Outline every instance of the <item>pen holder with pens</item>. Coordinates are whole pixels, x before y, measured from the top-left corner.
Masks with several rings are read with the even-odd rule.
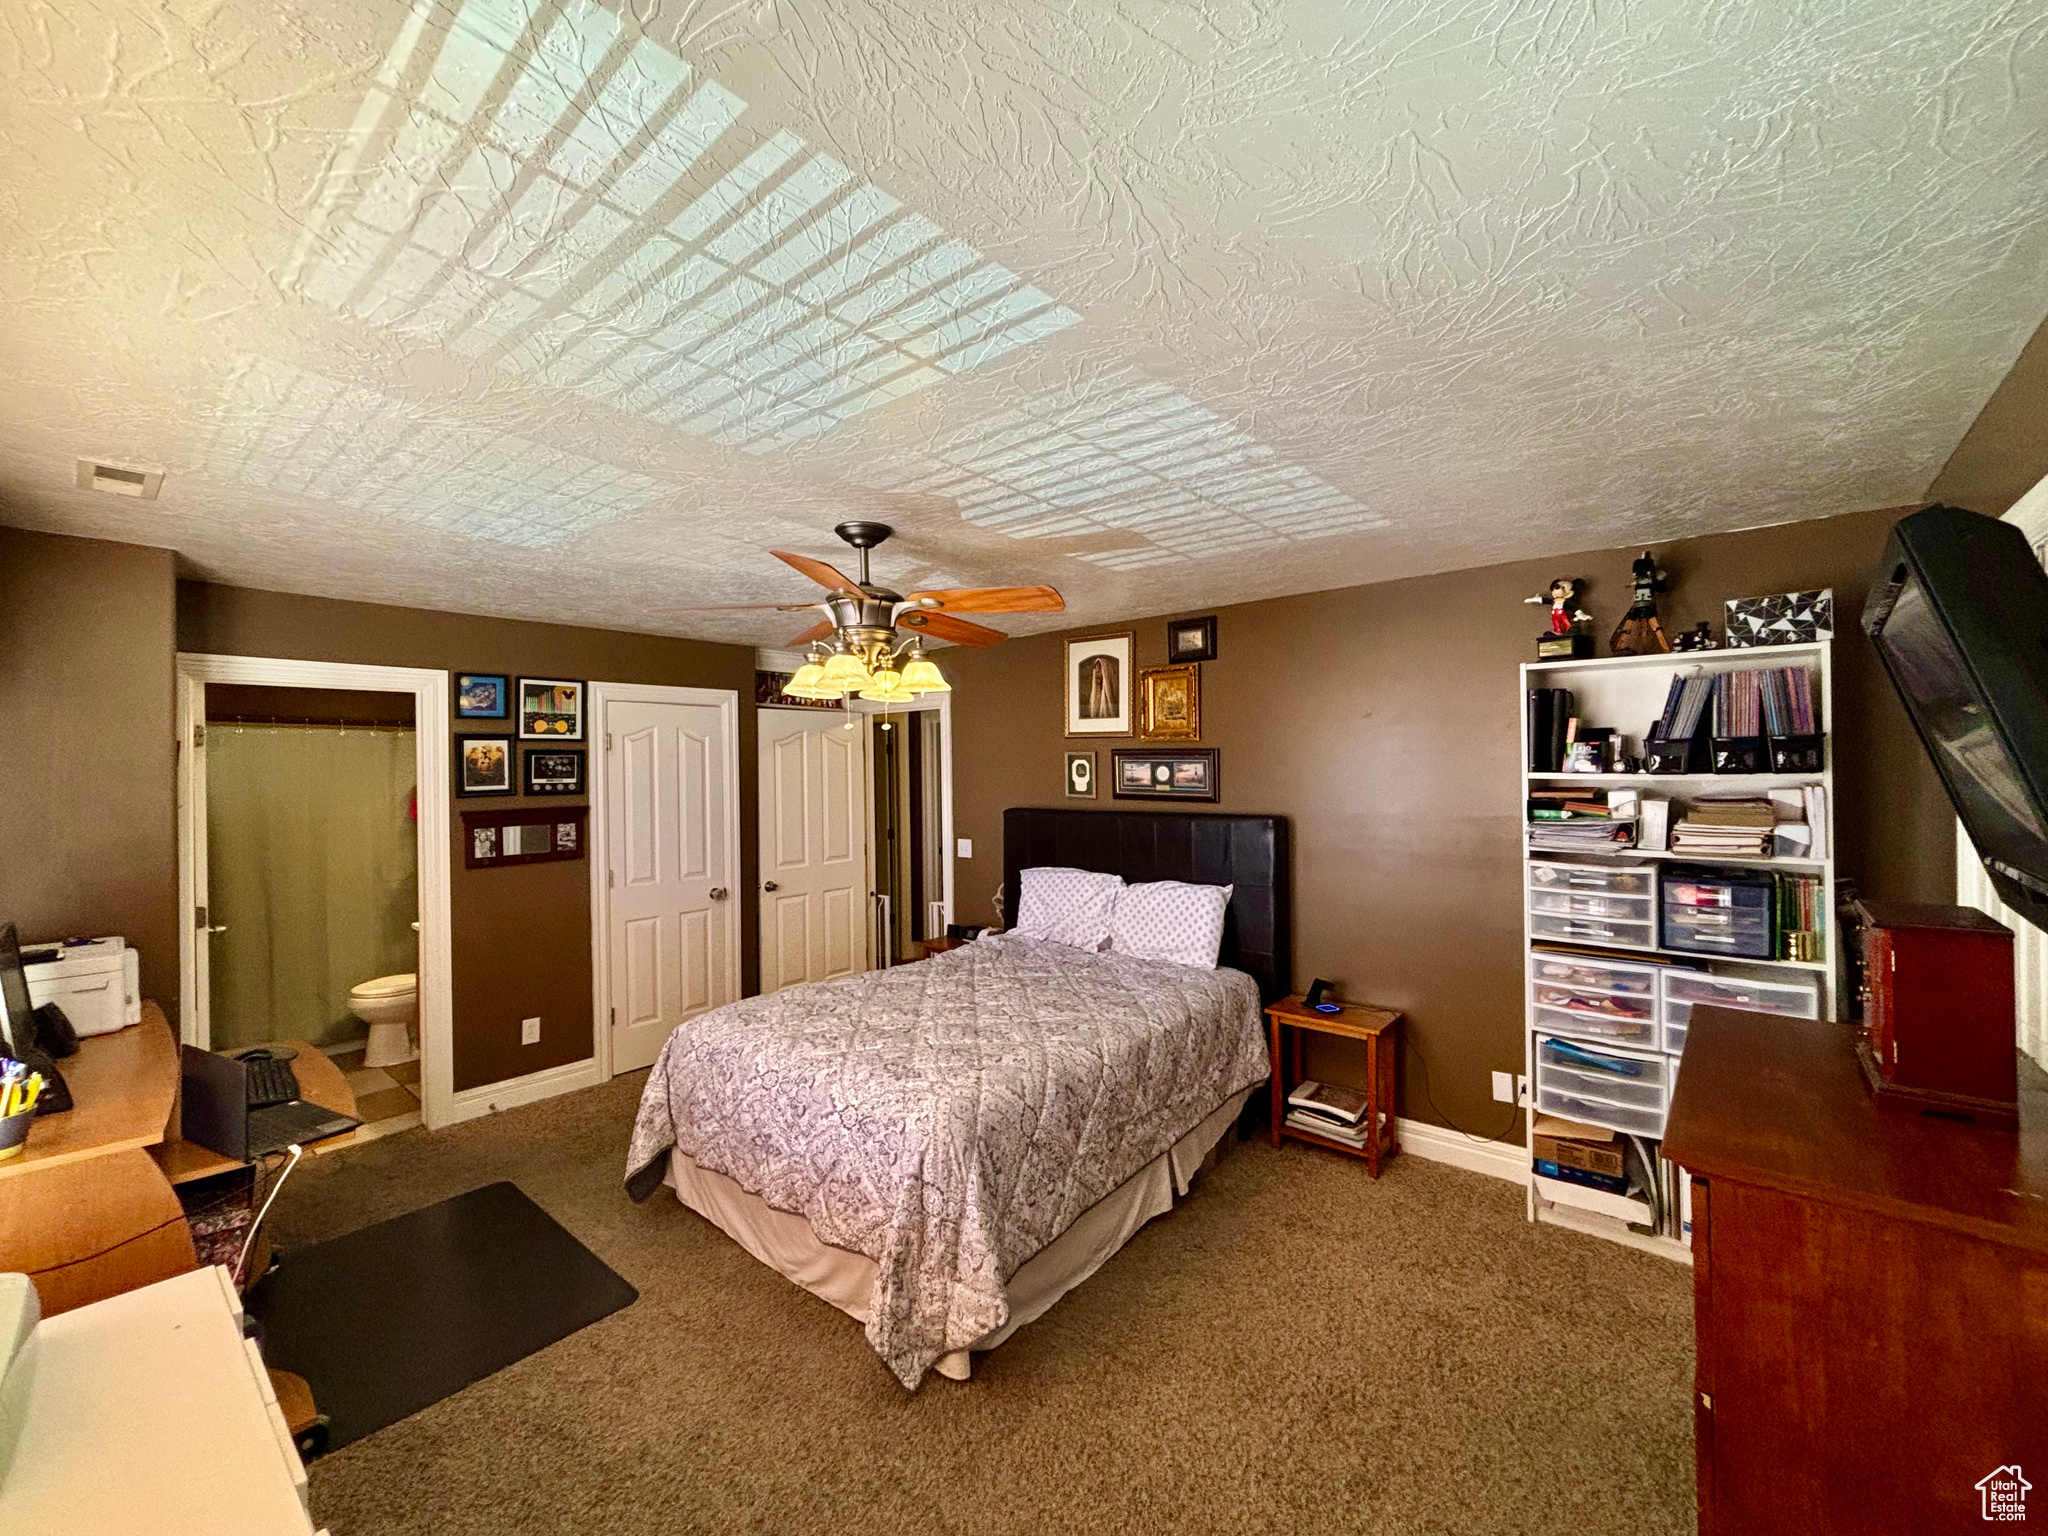
[[[32,1107],[11,1115],[0,1118],[0,1162],[23,1154],[31,1125],[36,1117],[36,1112]]]

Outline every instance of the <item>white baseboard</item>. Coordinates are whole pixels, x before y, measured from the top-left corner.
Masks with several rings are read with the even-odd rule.
[[[1455,1130],[1412,1119],[1397,1119],[1397,1130],[1402,1152],[1523,1185],[1528,1183],[1529,1167],[1527,1149],[1522,1143],[1496,1140],[1482,1142]]]
[[[451,1124],[516,1107],[560,1094],[598,1085],[602,1081],[595,1059],[590,1058],[518,1077],[457,1092],[452,1099],[452,1113],[445,1123]]]

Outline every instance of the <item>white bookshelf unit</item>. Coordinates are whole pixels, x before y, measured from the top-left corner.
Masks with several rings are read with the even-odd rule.
[[[1636,1141],[1654,1171],[1672,1174],[1670,1194],[1683,1197],[1683,1176],[1656,1158],[1671,1088],[1682,1069],[1685,1020],[1694,1001],[1719,1001],[1771,1012],[1837,1017],[1841,964],[1836,922],[1836,858],[1831,644],[1822,642],[1741,649],[1530,663],[1520,667],[1524,811],[1530,792],[1563,789],[1588,792],[1625,788],[1670,801],[1673,827],[1693,797],[1821,786],[1825,800],[1819,858],[1730,858],[1622,848],[1565,852],[1531,849],[1525,835],[1523,865],[1527,1183],[1527,1217],[1691,1262],[1685,1236],[1644,1233],[1611,1216],[1543,1197],[1534,1174],[1534,1123],[1542,1113],[1604,1126]],[[1640,749],[1675,677],[1803,664],[1814,669],[1818,727],[1827,740],[1819,771],[1807,773],[1578,773],[1529,771],[1530,690],[1561,687],[1573,693],[1573,713],[1585,726],[1613,728]],[[1733,959],[1659,948],[1659,873],[1672,860],[1704,868],[1818,875],[1822,948],[1819,959]],[[1605,1082],[1568,1064],[1587,1051],[1626,1059],[1629,1074]],[[1588,998],[1606,1012],[1589,1014],[1553,1005]],[[1572,920],[1582,909],[1604,915],[1591,923]],[[1566,1048],[1545,1055],[1544,1042],[1553,1038]],[[1613,936],[1583,938],[1581,928]]]

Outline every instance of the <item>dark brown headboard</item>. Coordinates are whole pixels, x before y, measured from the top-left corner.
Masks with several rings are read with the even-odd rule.
[[[1062,866],[1116,874],[1131,883],[1167,880],[1234,886],[1218,963],[1251,974],[1268,1003],[1291,992],[1291,871],[1288,825],[1283,817],[1205,813],[1112,811],[1053,808],[1010,808],[1004,815],[1004,921],[1014,922],[1020,894],[1020,871],[1027,867]]]

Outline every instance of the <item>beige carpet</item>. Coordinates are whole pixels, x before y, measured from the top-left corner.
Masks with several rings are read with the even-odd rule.
[[[301,1167],[272,1216],[281,1248],[344,1232],[502,1178],[514,1181],[642,1292],[637,1304],[312,1467],[314,1510],[337,1536],[701,1532],[1441,1532],[1640,1536],[1692,1531],[1690,1271],[1664,1260],[1524,1222],[1520,1194],[1507,1184],[1404,1156],[1376,1186],[1355,1162],[1305,1148],[1241,1142],[1174,1212],[1145,1228],[1103,1271],[955,1384],[934,1376],[908,1395],[868,1350],[857,1325],[756,1262],[666,1193],[635,1207],[618,1188],[640,1073],[609,1085],[433,1134],[409,1131]]]

